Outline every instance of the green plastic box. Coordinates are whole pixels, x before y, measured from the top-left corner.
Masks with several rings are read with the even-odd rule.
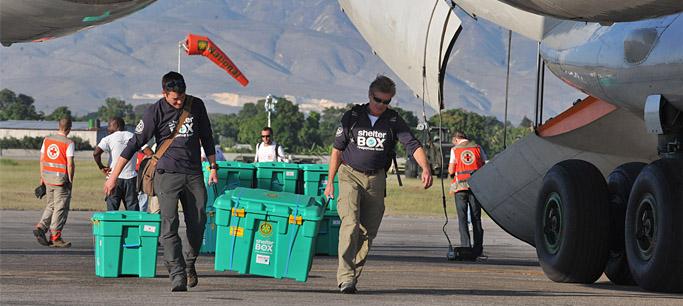
[[[338,255],[338,248],[339,232],[341,221],[337,212],[337,200],[339,193],[338,177],[335,177],[334,184],[335,189],[334,196],[327,205],[327,209],[324,214],[324,218],[322,219],[316,244],[316,254],[334,256]],[[304,195],[324,197],[324,191],[328,182],[328,172],[329,166],[326,164],[301,164],[299,168],[303,171],[302,178],[303,187],[302,190]]]
[[[215,211],[213,207],[210,210],[206,211],[207,220],[205,226],[204,237],[203,235],[202,245],[200,249],[200,253],[205,254],[210,254],[215,253],[216,245],[216,234],[217,228],[215,222]]]
[[[123,275],[136,275],[140,277],[155,277],[156,271],[157,249],[157,243],[160,231],[161,215],[134,211],[110,211],[95,213],[91,218],[93,225],[93,234],[95,238],[95,265],[96,275],[100,277],[117,277]]]
[[[216,184],[208,185],[208,180],[210,171],[208,162],[203,162],[202,166],[205,184],[207,192],[207,201],[205,206],[207,211],[211,210],[215,199],[226,191],[234,189],[237,187],[243,187],[250,188],[254,187],[254,178],[256,169],[253,164],[230,161],[216,161],[219,168],[217,171],[218,183]]]
[[[303,186],[302,191],[304,195],[324,197],[324,191],[328,182],[328,172],[329,166],[326,164],[302,164],[298,166],[303,171],[302,178]],[[334,197],[327,206],[327,210],[336,213],[337,199],[339,192],[338,176],[336,176],[334,180],[334,186],[335,188]]]
[[[338,251],[339,233],[341,224],[341,220],[336,211],[329,211],[325,213],[324,217],[321,221],[318,234],[316,241],[316,254],[334,256],[338,255]]]
[[[297,193],[297,184],[299,177],[299,167],[297,164],[293,164],[281,162],[260,162],[254,164],[256,167],[256,173],[257,181],[256,188],[280,192],[284,192]]]
[[[215,204],[216,209],[217,241],[216,240],[215,271],[235,271],[242,274],[250,274],[280,278],[290,278],[302,282],[307,280],[311,266],[315,248],[316,237],[323,214],[323,206],[313,197],[283,192],[276,192],[259,189],[236,188],[219,197]]]

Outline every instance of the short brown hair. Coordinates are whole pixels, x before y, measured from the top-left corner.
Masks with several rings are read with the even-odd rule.
[[[464,139],[468,139],[465,133],[464,133],[460,131],[456,131],[453,135],[453,138]]]
[[[63,131],[71,130],[72,126],[72,122],[71,118],[67,116],[68,117],[63,117],[63,118],[59,120],[59,129]]]
[[[383,75],[378,75],[374,81],[370,84],[369,89],[370,94],[377,91],[390,94],[395,95],[396,91],[396,86],[393,80]]]

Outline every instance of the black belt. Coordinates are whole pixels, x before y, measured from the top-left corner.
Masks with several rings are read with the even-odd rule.
[[[342,165],[343,164],[349,167],[354,171],[362,173],[366,175],[374,175],[380,172],[380,170],[384,170],[383,169],[369,170],[363,170],[357,169],[350,165],[345,162],[342,161]]]

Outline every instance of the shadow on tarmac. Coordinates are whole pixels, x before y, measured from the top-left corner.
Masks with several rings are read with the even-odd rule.
[[[413,295],[436,296],[455,296],[460,295],[473,296],[510,297],[605,297],[605,295],[598,293],[574,292],[546,291],[540,291],[536,290],[530,291],[506,290],[466,289],[440,289],[420,288],[406,289],[372,290],[365,291],[360,287],[357,295],[377,296],[386,295]],[[635,292],[635,294],[609,295],[609,297],[618,298],[633,298],[682,299],[680,296],[670,295],[652,296],[651,293],[643,292],[639,294],[641,292]],[[321,290],[315,289],[311,290],[301,289],[272,289],[269,291],[288,293],[296,292],[303,293],[329,294],[340,295],[339,291],[335,290]],[[242,289],[241,291],[249,291],[258,292],[259,290]]]

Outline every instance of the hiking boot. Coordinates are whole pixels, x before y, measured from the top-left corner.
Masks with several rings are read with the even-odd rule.
[[[186,268],[187,278],[187,286],[191,288],[197,286],[198,282],[198,278],[196,270],[194,267],[194,265],[190,266],[188,266],[187,270]]]
[[[185,275],[179,274],[172,277],[172,287],[171,291],[174,292],[182,292],[187,291],[187,276]]]
[[[343,294],[355,294],[357,291],[355,284],[355,282],[354,282],[348,281],[350,282],[343,282],[339,285],[340,291]]]
[[[59,238],[55,240],[52,240],[50,246],[56,248],[67,248],[71,247],[71,242],[63,240],[62,238]]]
[[[36,227],[33,231],[33,233],[39,244],[45,246],[49,246],[50,244],[50,240],[49,242],[45,235],[45,230],[39,227]]]

